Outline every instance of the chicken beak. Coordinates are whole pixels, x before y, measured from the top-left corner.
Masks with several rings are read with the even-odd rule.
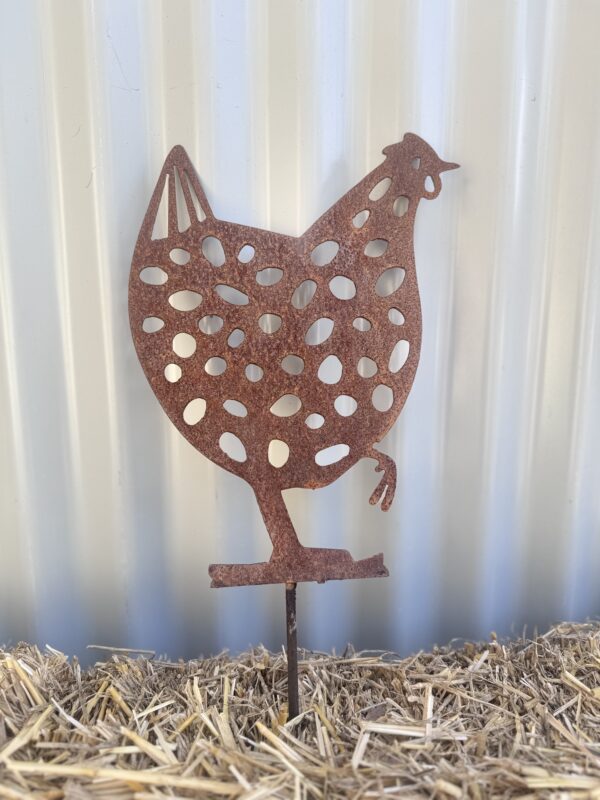
[[[456,163],[442,161],[440,165],[439,170],[440,174],[442,172],[456,169],[460,167],[460,165]]]

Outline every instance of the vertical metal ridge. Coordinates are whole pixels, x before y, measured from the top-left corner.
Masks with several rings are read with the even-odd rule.
[[[585,616],[589,609],[597,606],[599,594],[596,565],[600,557],[600,539],[597,534],[600,524],[600,502],[597,488],[600,477],[597,455],[597,444],[600,434],[597,410],[600,397],[600,317],[597,300],[600,295],[600,276],[597,266],[600,255],[600,193],[600,148],[596,147],[591,185],[593,186],[588,233],[586,244],[586,267],[581,300],[578,339],[577,381],[575,391],[573,434],[569,456],[569,471],[572,483],[572,508],[570,514],[570,549],[567,556],[565,596],[564,600],[570,619]]]
[[[550,355],[548,334],[550,321],[557,235],[558,211],[555,192],[560,191],[560,176],[559,169],[561,140],[558,131],[566,88],[562,72],[564,61],[566,7],[558,5],[550,6],[545,22],[545,52],[547,67],[544,73],[541,113],[545,122],[540,125],[539,154],[536,166],[537,190],[532,208],[536,224],[534,236],[532,298],[525,337],[526,369],[530,376],[525,406],[525,447],[521,457],[525,478],[523,485],[523,509],[524,535],[521,549],[520,606],[545,626],[560,615],[562,593],[555,580],[560,569],[558,557],[563,536],[561,530],[563,523],[556,514],[558,510],[556,486],[552,482],[556,474],[556,465],[552,463],[552,453],[548,449],[552,426],[550,419],[551,399],[547,396],[546,381]],[[543,587],[549,583],[558,590],[548,594]]]
[[[108,468],[111,472],[106,477],[111,493],[109,529],[105,532],[112,544],[112,570],[113,574],[110,609],[111,619],[108,628],[99,628],[95,640],[108,636],[115,647],[127,643],[127,620],[121,609],[127,608],[127,584],[131,567],[127,543],[130,520],[128,504],[123,491],[123,475],[127,470],[122,443],[127,440],[127,431],[122,412],[120,353],[122,341],[118,335],[119,325],[116,312],[120,305],[115,302],[123,283],[115,278],[115,265],[121,262],[117,241],[115,219],[111,212],[119,189],[114,177],[118,171],[113,167],[114,152],[111,131],[111,111],[110,94],[106,89],[107,76],[111,73],[108,61],[111,57],[118,70],[121,90],[135,92],[135,87],[131,85],[113,37],[110,1],[85,7],[83,22],[86,40],[86,49],[90,56],[87,72],[87,90],[90,125],[90,153],[95,168],[90,186],[94,199],[94,221],[99,279],[100,312],[102,320],[102,346],[107,415]]]
[[[437,640],[446,637],[447,624],[443,599],[454,565],[447,555],[451,531],[445,500],[453,470],[448,463],[448,431],[454,360],[450,356],[454,348],[454,305],[456,277],[456,261],[453,255],[460,233],[456,218],[458,201],[448,202],[448,194],[443,190],[435,204],[420,203],[415,230],[416,263],[423,307],[423,346],[418,376],[405,412],[404,429],[412,457],[426,442],[429,470],[421,472],[419,488],[413,486],[414,476],[406,472],[406,493],[416,495],[412,520],[407,518],[402,530],[408,541],[402,552],[401,565],[407,589],[404,595],[406,605],[402,615],[403,647],[412,648],[425,646],[423,628]],[[451,83],[461,68],[461,26],[465,23],[454,4],[446,4],[442,11],[434,4],[419,4],[415,21],[416,47],[412,69],[416,84],[414,88],[414,122],[410,127],[416,128],[440,150],[440,142],[456,145],[455,158],[461,162],[460,141],[449,135],[449,104],[453,95]],[[450,190],[456,199],[464,180],[464,174],[457,173]],[[428,412],[417,424],[414,415],[408,416],[410,406],[416,404],[420,415],[425,407]],[[427,494],[433,494],[435,501],[428,509]],[[416,570],[410,567],[416,561]]]
[[[3,444],[0,465],[2,472],[1,490],[2,494],[2,547],[3,557],[0,562],[0,642],[13,644],[22,639],[36,640],[38,636],[36,613],[38,599],[34,561],[33,523],[30,515],[34,505],[30,496],[24,457],[25,450],[24,435],[26,428],[23,418],[20,393],[17,338],[15,332],[14,314],[17,306],[11,284],[9,234],[5,222],[8,218],[6,188],[10,185],[0,158],[0,309],[0,368],[4,365],[4,373],[0,379],[0,405],[5,411],[0,421]],[[0,122],[0,151],[4,151],[3,118]]]
[[[536,139],[528,147],[523,135],[525,114],[531,115],[531,94],[539,89],[543,26],[540,22],[540,10],[520,5],[512,16],[512,47],[510,77],[510,94],[507,105],[506,125],[503,131],[504,150],[503,155],[507,167],[504,179],[494,240],[495,254],[486,349],[487,375],[485,394],[483,461],[484,465],[482,534],[483,540],[480,615],[482,630],[498,627],[498,619],[511,622],[517,610],[515,564],[514,554],[520,522],[515,509],[517,457],[521,428],[518,424],[519,390],[523,377],[516,375],[513,382],[507,373],[506,366],[517,372],[517,366],[511,358],[512,331],[522,327],[515,318],[511,278],[518,283],[521,263],[527,263],[529,239],[527,235],[523,201],[524,187],[519,175],[526,168],[527,154],[533,151]],[[512,426],[514,436],[508,437],[504,434]]]
[[[11,141],[5,139],[9,200],[5,207],[10,257],[16,363],[14,377],[19,385],[18,437],[23,448],[16,456],[22,462],[16,469],[28,486],[24,500],[29,524],[22,534],[30,540],[36,604],[36,636],[60,639],[67,646],[78,649],[84,620],[78,606],[74,608],[69,627],[64,630],[63,621],[78,592],[79,584],[74,565],[76,559],[73,536],[79,492],[72,502],[69,493],[77,442],[67,416],[76,406],[69,382],[71,375],[67,366],[69,342],[65,325],[69,309],[61,309],[57,283],[60,278],[60,265],[56,263],[57,243],[56,225],[60,225],[60,216],[54,214],[46,165],[51,149],[47,141],[50,116],[44,100],[44,54],[46,43],[41,20],[32,6],[24,5],[13,19],[17,29],[8,51],[13,58],[24,57],[21,71],[3,70],[5,95],[9,105],[3,123]]]
[[[48,35],[46,57],[49,64],[52,129],[52,148],[57,169],[54,176],[59,198],[60,219],[57,241],[57,263],[63,321],[65,364],[70,403],[69,418],[71,429],[71,472],[69,477],[74,516],[71,535],[75,535],[70,547],[77,556],[77,579],[72,579],[89,634],[113,631],[120,606],[118,572],[115,568],[117,548],[114,535],[114,477],[116,465],[111,457],[111,410],[108,403],[111,378],[106,361],[113,348],[107,348],[107,327],[111,324],[103,296],[102,230],[94,181],[94,131],[96,122],[87,98],[95,95],[90,81],[92,62],[85,57],[92,50],[84,7],[65,7],[64,12],[51,14],[44,25]],[[83,377],[80,365],[84,356],[100,366]],[[83,215],[79,228],[69,225],[75,208]],[[107,420],[106,430],[99,434],[96,422],[100,415]],[[112,593],[106,594],[103,586],[109,582],[113,584]]]

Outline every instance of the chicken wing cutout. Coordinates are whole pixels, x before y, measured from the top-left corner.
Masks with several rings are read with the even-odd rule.
[[[154,393],[173,423],[191,444],[212,461],[247,481],[253,489],[274,549],[269,562],[210,566],[213,587],[386,576],[382,553],[357,562],[344,550],[303,547],[297,537],[281,493],[290,487],[319,488],[332,482],[362,458],[373,458],[383,475],[370,500],[387,510],[392,502],[396,480],[395,462],[374,448],[393,424],[404,405],[415,376],[421,344],[421,313],[413,249],[414,222],[419,200],[439,195],[441,172],[458,166],[442,161],[420,137],[407,133],[402,141],[383,150],[386,160],[339,200],[299,238],[215,219],[187,153],[179,145],[169,153],[154,191],[135,248],[129,282],[130,323],[137,354]]]

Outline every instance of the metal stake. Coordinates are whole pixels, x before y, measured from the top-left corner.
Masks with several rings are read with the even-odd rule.
[[[296,605],[296,583],[286,583],[286,607],[287,641],[288,685],[288,719],[292,719],[299,715],[298,663],[297,638]]]

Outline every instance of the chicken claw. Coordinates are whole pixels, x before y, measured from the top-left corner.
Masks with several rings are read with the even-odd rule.
[[[395,462],[388,456],[371,448],[367,455],[375,459],[378,463],[375,469],[376,472],[384,472],[384,474],[372,493],[369,501],[371,505],[376,505],[381,499],[381,507],[383,511],[389,510],[394,498],[396,485],[397,475]]]

